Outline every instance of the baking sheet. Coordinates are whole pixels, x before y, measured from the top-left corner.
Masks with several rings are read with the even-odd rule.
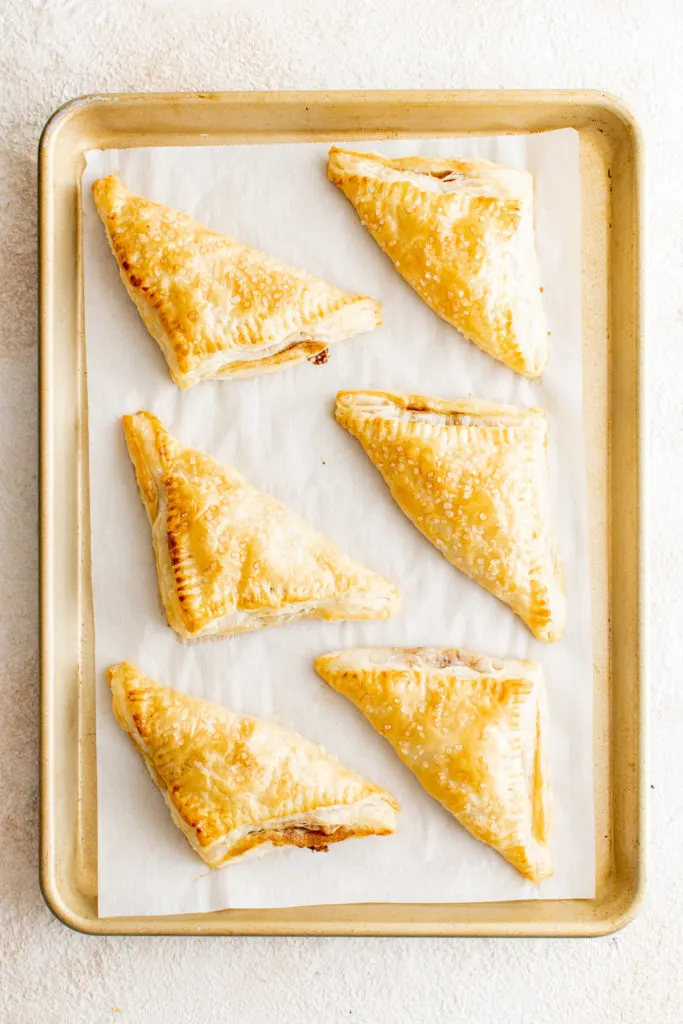
[[[325,178],[326,145],[125,150],[90,153],[83,182],[93,579],[97,675],[99,910],[101,916],[348,902],[446,902],[594,896],[594,845],[592,799],[592,670],[584,459],[581,418],[580,211],[577,135],[570,130],[533,136],[356,145],[390,154],[476,155],[530,169],[536,178],[538,240],[552,348],[551,363],[541,385],[522,380],[458,337],[416,298],[361,227],[349,203]],[[397,510],[380,478],[356,442],[331,419],[334,395],[339,388],[383,388],[542,405],[549,411],[554,503],[567,580],[569,623],[563,640],[556,646],[539,645],[507,608],[450,567]],[[238,467],[251,482],[283,499],[360,561],[396,580],[404,595],[403,613],[386,623],[301,623],[222,641],[182,647],[160,617],[149,530],[123,440],[119,416],[139,408],[152,409],[180,439]],[[551,754],[556,811],[552,842],[556,874],[537,890],[487,848],[473,840],[431,799],[353,707],[319,681],[310,664],[317,654],[344,646],[386,644],[456,644],[497,654],[537,658],[546,670],[553,732]],[[397,836],[342,843],[323,856],[292,850],[208,873],[175,828],[139,757],[113,720],[104,670],[125,657],[162,682],[246,712],[273,718],[324,744],[344,762],[394,792],[403,807]],[[334,346],[330,362],[245,381],[206,383],[184,394],[171,383],[160,351],[146,333],[120,282],[89,192],[93,179],[117,169],[128,186],[351,290],[362,291],[384,300],[384,324],[377,332]]]

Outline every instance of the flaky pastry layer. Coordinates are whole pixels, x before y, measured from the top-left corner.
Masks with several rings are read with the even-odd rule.
[[[306,359],[321,359],[333,343],[373,329],[381,322],[380,305],[369,297],[350,294],[287,264],[207,228],[182,213],[130,193],[115,174],[94,182],[93,195],[126,289],[146,327],[163,352],[175,384],[186,389],[203,380],[272,372]]]
[[[450,648],[388,648],[355,648],[318,657],[314,666],[323,679],[357,706],[433,797],[443,804],[474,837],[493,847],[524,876],[537,884],[553,873],[549,841],[552,813],[547,756],[547,713],[543,675],[540,666],[530,661],[492,658],[485,654]]]
[[[517,372],[533,378],[542,374],[548,359],[548,338],[541,299],[540,275],[535,244],[532,177],[527,172],[498,166],[485,161],[466,161],[419,157],[389,159],[374,153],[359,153],[333,147],[329,154],[328,175],[355,207],[361,221],[410,286],[438,315],[484,351]]]
[[[566,602],[562,566],[553,531],[547,459],[547,421],[543,411],[470,400],[445,401],[421,395],[380,392],[340,392],[337,397],[336,419],[357,438],[386,481],[397,504],[416,526],[453,565],[510,606],[540,640],[551,642],[560,639],[566,625]]]
[[[162,793],[174,821],[197,854],[211,867],[218,867],[228,861],[284,845],[320,850],[349,838],[393,834],[399,805],[391,795],[346,769],[319,746],[274,723],[234,713],[222,707],[164,687],[147,678],[133,666],[124,662],[107,670],[114,712],[119,724],[138,748],[150,773]]]
[[[387,618],[399,610],[400,596],[392,583],[355,562],[278,500],[250,485],[238,471],[176,441],[153,414],[143,411],[122,420],[140,492],[151,524],[161,598],[171,627],[185,640],[222,636],[312,617],[329,620]]]

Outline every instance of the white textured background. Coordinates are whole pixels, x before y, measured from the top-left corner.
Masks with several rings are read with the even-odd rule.
[[[681,854],[683,850],[683,684],[679,678],[683,639],[683,475],[679,466],[683,437],[683,89],[683,3],[676,0],[202,0],[0,0],[0,578],[3,584],[0,623],[0,1018],[1,1024],[97,1024],[108,1021],[183,1024],[337,1021],[382,1022],[553,1022],[679,1022],[683,1017]],[[37,803],[37,625],[36,150],[41,126],[56,106],[75,95],[93,91],[330,88],[596,87],[615,92],[634,110],[644,131],[648,160],[648,314],[651,435],[651,805],[650,886],[646,905],[634,923],[616,936],[593,940],[93,939],[68,932],[44,907],[38,886]]]

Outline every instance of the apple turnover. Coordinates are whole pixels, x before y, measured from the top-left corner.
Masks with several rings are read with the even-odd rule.
[[[140,492],[151,526],[161,597],[170,625],[183,640],[232,634],[305,618],[338,619],[386,619],[400,608],[399,593],[391,582],[354,562],[280,501],[250,485],[236,469],[219,463],[207,455],[187,447],[171,436],[153,414],[143,411],[123,418],[125,434]]]
[[[566,624],[566,601],[561,563],[552,528],[547,457],[547,421],[543,411],[468,400],[444,401],[423,396],[378,392],[342,392],[337,395],[336,418],[360,442],[390,488],[393,497],[408,518],[452,564],[508,605],[541,641],[552,642],[560,639]]]
[[[389,159],[374,153],[359,153],[333,147],[329,153],[328,176],[352,203],[364,225],[407,282],[436,313],[484,351],[517,372],[532,378],[542,374],[548,360],[548,337],[542,305],[538,259],[535,245],[533,177],[528,173],[484,161],[413,157]]]
[[[536,883],[553,874],[549,839],[552,815],[549,772],[546,759],[547,717],[543,675],[540,666],[530,661],[504,660],[477,653],[447,648],[393,648],[343,650],[316,659],[315,668],[327,683],[353,702],[428,791],[476,838],[494,848],[525,877]]]
[[[381,322],[380,305],[368,297],[351,294],[239,242],[204,227],[189,216],[129,192],[116,175],[94,182],[93,196],[126,289],[150,334],[158,343],[166,359],[174,382],[185,390],[206,379],[253,375],[275,371],[305,359],[323,362],[331,344],[374,329]]]
[[[161,686],[125,662],[107,670],[116,720],[135,744],[170,811],[173,820],[198,855],[212,868],[248,854],[285,846],[324,850],[331,844],[352,838],[394,833],[399,806],[393,796],[344,767],[318,745],[274,723],[236,713],[215,704]]]

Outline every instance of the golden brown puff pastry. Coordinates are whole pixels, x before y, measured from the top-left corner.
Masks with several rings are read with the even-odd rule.
[[[215,868],[250,851],[288,845],[320,850],[345,839],[394,833],[399,805],[391,795],[345,768],[323,748],[274,723],[231,712],[223,707],[161,686],[125,662],[108,669],[115,717],[141,752],[148,770],[162,793],[176,825],[181,829],[191,846],[208,865]]]
[[[553,873],[548,842],[551,824],[550,781],[545,752],[547,723],[544,683],[541,667],[530,661],[502,660],[462,650],[442,648],[378,648],[341,651],[318,658],[314,667],[327,683],[355,703],[379,733],[392,744],[398,755],[429,793],[444,805],[472,835],[493,847],[524,876],[537,883]]]
[[[512,608],[540,641],[558,641],[565,628],[566,606],[562,568],[552,531],[547,460],[547,422],[543,411],[468,400],[444,401],[423,396],[377,392],[342,392],[337,395],[336,419],[358,439],[385,479],[396,502],[411,521],[451,563]]]
[[[206,228],[188,216],[130,193],[115,175],[94,182],[93,195],[126,288],[145,325],[164,353],[175,384],[186,389],[203,380],[232,376],[247,376],[274,371],[307,358],[322,360],[330,344],[376,328],[381,321],[380,305],[368,297],[349,294],[274,258]]]
[[[532,175],[487,162],[415,157],[390,160],[374,153],[356,153],[332,147],[327,174],[353,204],[361,220],[407,282],[436,313],[490,355],[517,372],[533,378],[542,374],[548,360],[548,339],[541,299],[538,259],[535,244]]]
[[[278,500],[250,485],[233,467],[222,465],[201,452],[186,447],[170,435],[155,416],[145,411],[123,418],[125,434],[140,491],[151,523],[161,597],[171,626],[183,640],[223,635],[285,623],[298,618],[345,619],[385,619],[401,607],[398,591],[390,581],[358,565]]]

